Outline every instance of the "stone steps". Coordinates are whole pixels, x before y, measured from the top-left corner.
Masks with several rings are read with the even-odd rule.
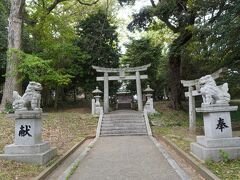
[[[119,135],[123,135],[121,136],[134,134],[136,135],[137,134],[142,134],[143,136],[143,134],[147,135],[147,131],[144,129],[135,130],[137,129],[133,130],[102,130],[100,135],[102,136],[103,135],[114,135],[112,134]]]
[[[132,116],[135,117],[133,116],[137,117],[141,117],[144,115],[141,113],[120,113],[118,114],[104,114],[104,117],[128,117]]]
[[[106,131],[110,130],[108,131],[113,130],[130,130],[128,131],[135,130],[140,130],[145,129],[145,126],[127,126],[129,127],[124,126],[120,127],[118,126],[110,127],[106,127],[102,126],[101,129],[102,131]]]
[[[145,136],[148,134],[146,133],[134,133],[120,134],[115,134],[117,133],[112,134],[108,133],[110,134],[100,134],[100,136]]]
[[[119,121],[132,120],[144,120],[144,118],[142,117],[135,117],[123,118],[125,117],[121,118],[122,117],[117,118],[113,117],[111,118],[107,118],[103,117],[104,120],[109,120],[114,121],[112,120]]]
[[[147,135],[146,125],[144,119],[143,114],[138,112],[135,113],[134,111],[129,113],[124,113],[124,111],[123,110],[121,115],[121,113],[117,114],[105,114],[103,117],[103,119],[101,127],[100,136],[115,136],[134,135]]]
[[[139,120],[136,119],[132,120],[107,120],[103,119],[103,123],[108,124],[119,124],[123,123],[126,124],[133,123],[138,124],[136,123],[141,124],[141,123],[144,124],[145,122],[143,119]]]
[[[108,128],[121,127],[134,127],[138,128],[139,127],[143,127],[144,129],[145,125],[144,123],[105,123],[100,127],[104,128]]]
[[[140,117],[140,119],[144,117],[142,116],[116,116],[118,117],[110,116],[105,116],[102,118],[107,119],[114,119],[118,120],[131,119],[139,119]]]

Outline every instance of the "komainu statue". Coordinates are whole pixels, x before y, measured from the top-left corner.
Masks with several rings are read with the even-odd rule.
[[[221,104],[228,104],[230,100],[230,95],[228,92],[228,83],[225,83],[221,86],[217,86],[215,81],[211,75],[207,75],[205,76],[204,76],[199,79],[200,91],[202,95],[203,101],[202,105],[206,105]]]
[[[13,91],[13,109],[16,110],[41,110],[40,105],[41,100],[41,96],[40,92],[42,89],[42,88],[41,84],[33,81],[31,83],[30,81],[23,96],[20,96],[18,92],[17,91]]]

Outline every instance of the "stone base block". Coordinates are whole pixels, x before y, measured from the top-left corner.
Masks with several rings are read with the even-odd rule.
[[[152,114],[156,113],[156,110],[154,108],[150,108],[150,107],[145,105],[144,108],[144,112],[145,110],[148,114]]]
[[[17,161],[29,163],[43,165],[45,164],[55,156],[56,156],[57,152],[57,149],[55,148],[51,148],[46,151],[47,152],[36,154],[0,154],[0,159],[12,160]]]
[[[45,152],[50,149],[50,146],[48,142],[44,142],[40,144],[30,145],[16,145],[14,144],[6,145],[4,149],[4,153],[7,154],[39,154]]]
[[[154,108],[153,110],[147,110],[147,114],[155,114],[157,111],[156,112]]]
[[[191,152],[192,152],[194,156],[203,161],[209,160],[213,160],[213,161],[217,162],[221,160],[222,160],[220,154],[220,150],[224,150],[223,151],[228,153],[229,155],[229,159],[235,159],[239,157],[240,157],[240,147],[206,147],[200,144],[196,143],[191,143]],[[229,139],[231,139],[230,137]]]
[[[224,138],[216,139],[208,138],[204,136],[197,136],[197,143],[205,147],[211,148],[215,148],[230,147],[240,147],[240,137]]]

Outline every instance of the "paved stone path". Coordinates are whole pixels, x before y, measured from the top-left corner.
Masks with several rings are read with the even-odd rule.
[[[84,152],[85,148],[87,148],[90,143],[93,140],[91,139],[87,140],[81,145],[81,146],[77,148],[77,150],[64,160],[58,167],[45,178],[43,179],[46,180],[56,180],[60,178],[61,178],[62,173],[68,168],[81,153]]]
[[[174,168],[171,166],[163,155],[148,136],[116,136],[114,137],[100,137],[89,152],[85,158],[81,161],[79,166],[75,172],[71,177],[70,180],[177,180],[181,179]]]

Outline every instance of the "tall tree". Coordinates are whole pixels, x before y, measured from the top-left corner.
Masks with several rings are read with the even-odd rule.
[[[21,49],[21,40],[22,28],[23,20],[27,23],[31,24],[33,26],[37,24],[39,20],[44,20],[44,18],[48,15],[56,8],[58,4],[65,2],[70,0],[52,0],[54,1],[43,0],[40,2],[36,2],[43,10],[43,11],[40,16],[32,17],[34,18],[29,18],[29,16],[25,10],[24,8],[25,4],[25,0],[11,0],[11,6],[9,18],[8,35],[8,43],[9,55],[6,67],[6,74],[4,86],[3,91],[3,95],[0,108],[2,110],[4,110],[6,103],[11,102],[12,102],[12,94],[13,90],[21,90],[21,83],[18,82],[19,78],[20,80],[20,75],[17,70],[17,69],[19,65],[19,58],[17,54],[15,53],[18,51],[11,51],[11,49]],[[97,3],[100,0],[88,1],[76,0],[76,2],[82,5],[90,6]]]
[[[143,38],[136,40],[132,40],[131,43],[126,45],[127,51],[122,60],[124,63],[131,64],[129,65],[133,67],[136,66],[141,66],[146,64],[151,63],[151,67],[147,69],[148,79],[144,84],[143,87],[146,87],[148,83],[155,91],[155,95],[159,95],[162,94],[161,89],[159,86],[161,79],[159,76],[160,63],[162,66],[165,62],[161,52],[162,46],[161,44],[154,44],[151,39],[147,37],[143,37]],[[135,84],[130,82],[130,86],[134,88],[131,88],[131,92],[135,89]]]
[[[155,0],[150,0],[152,6],[147,7],[141,10],[140,13],[134,15],[134,18],[132,22],[129,26],[130,29],[137,28],[146,28],[153,22],[155,17],[159,19],[166,24],[166,25],[176,36],[169,47],[168,60],[170,75],[170,83],[172,106],[175,109],[179,109],[181,106],[181,86],[180,81],[181,77],[181,73],[182,51],[194,34],[191,27],[195,26],[196,20],[203,22],[201,23],[213,23],[222,13],[225,7],[227,0],[213,1],[207,1],[199,0],[201,1],[179,0],[162,0],[155,3]],[[118,0],[121,2],[134,2],[134,0]],[[201,19],[206,19],[207,16],[209,18],[204,22]]]
[[[17,71],[17,67],[19,63],[19,58],[17,54],[14,52],[10,50],[13,49],[20,49],[21,47],[21,35],[22,31],[23,15],[23,9],[25,4],[25,0],[12,0],[11,2],[11,6],[9,18],[8,35],[8,49],[10,49],[9,54],[10,52],[8,59],[6,69],[7,74],[6,75],[5,81],[1,106],[2,109],[5,108],[5,104],[12,101],[12,94],[13,90],[19,90],[21,89],[19,83],[16,82],[19,78],[19,74]]]
[[[100,10],[90,15],[83,21],[79,22],[76,28],[78,37],[75,43],[81,50],[77,52],[78,56],[74,61],[71,69],[75,78],[76,85],[80,86],[86,91],[91,91],[96,88],[94,87],[96,84],[95,82],[95,78],[97,75],[96,71],[92,67],[92,65],[98,66],[109,67],[118,67],[119,63],[119,58],[118,35],[115,28],[117,28],[112,22],[111,18],[107,15],[105,11]]]
[[[195,33],[194,33],[193,37],[184,52],[184,61],[188,61],[186,66],[186,62],[184,62],[185,69],[189,70],[184,73],[184,77],[191,76],[193,80],[195,78],[199,78],[202,74],[212,73],[213,68],[227,67],[229,73],[226,73],[224,77],[229,84],[229,88],[230,92],[232,98],[239,97],[240,93],[240,52],[239,54],[240,46],[240,34],[238,33],[240,26],[240,20],[239,16],[240,8],[240,0],[231,0],[227,2],[227,7],[224,8],[224,13],[212,23],[202,23],[198,24],[198,26],[194,28]]]

